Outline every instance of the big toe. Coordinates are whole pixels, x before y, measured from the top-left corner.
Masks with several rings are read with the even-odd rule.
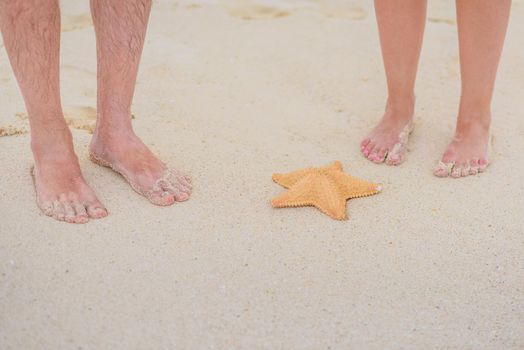
[[[393,146],[387,156],[386,161],[385,161],[387,165],[391,165],[394,166],[399,165],[404,161],[406,153],[407,153],[407,143],[401,141]]]
[[[463,165],[461,164],[455,164],[455,165],[451,171],[451,177],[456,178],[460,178],[462,175],[462,171]]]
[[[175,198],[174,194],[169,191],[162,189],[152,191],[145,195],[151,203],[155,205],[162,206],[167,206],[171,205],[175,203]]]
[[[445,163],[441,161],[440,161],[438,165],[435,167],[434,171],[434,175],[438,177],[447,177],[449,176],[451,171],[452,165],[451,163]]]
[[[107,209],[98,201],[94,201],[89,203],[84,207],[86,207],[86,211],[89,217],[93,219],[99,219],[107,216],[108,214]]]
[[[387,148],[382,148],[377,152],[375,152],[373,158],[371,159],[370,160],[377,164],[383,163],[385,161],[387,154]]]
[[[388,165],[389,165],[393,166],[401,164],[402,160],[402,157],[398,154],[392,154],[387,156],[385,163]]]
[[[39,206],[42,211],[45,215],[50,216],[52,217],[54,212],[54,206],[52,201],[46,201],[42,203],[39,203]]]
[[[388,165],[394,166],[399,165],[403,162],[405,154],[405,150],[404,149],[395,151],[394,148],[387,156],[385,163]]]

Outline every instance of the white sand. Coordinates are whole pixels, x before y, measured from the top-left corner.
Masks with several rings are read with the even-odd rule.
[[[131,190],[122,178],[87,161],[86,151],[90,136],[84,129],[73,131],[84,174],[110,212],[108,218],[80,226],[55,222],[38,211],[29,170],[32,161],[28,134],[0,137],[0,349],[380,349],[388,348],[524,349],[524,187],[522,179],[524,168],[524,48],[524,0],[515,2],[493,108],[495,141],[493,163],[485,175],[459,180],[434,178],[431,171],[453,132],[459,89],[456,35],[453,1],[431,1],[426,37],[418,83],[417,125],[406,164],[396,168],[374,165],[359,155],[359,141],[380,117],[385,97],[384,79],[371,0],[333,1],[159,1],[155,3],[133,108],[137,133],[166,161],[191,173],[196,187],[191,201],[168,208],[155,207]],[[383,194],[348,202],[349,222],[336,222],[312,208],[272,210],[268,201],[284,189],[271,182],[271,174],[327,163],[339,158],[350,174],[385,184]],[[95,104],[95,41],[88,15],[88,1],[64,1],[62,72],[64,106],[88,113]],[[0,127],[27,127],[15,114],[25,110],[3,48],[0,52]]]

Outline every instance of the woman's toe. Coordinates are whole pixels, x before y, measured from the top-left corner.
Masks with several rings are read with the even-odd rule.
[[[479,167],[478,160],[476,159],[474,159],[470,161],[470,167],[469,169],[470,175],[476,175],[478,172]]]
[[[434,175],[436,175],[438,177],[447,177],[450,175],[450,171],[451,165],[449,164],[447,164],[441,161],[436,167],[434,170]]]
[[[374,148],[374,144],[370,141],[364,148],[364,150],[362,152],[365,157],[368,157],[373,149]]]
[[[469,176],[470,174],[470,167],[469,163],[464,163],[462,166],[461,176],[464,177]]]
[[[378,164],[382,163],[384,162],[388,152],[387,148],[381,148],[377,153],[376,151],[375,156],[373,160],[372,161]]]
[[[375,145],[371,151],[369,153],[367,157],[369,161],[376,161],[374,160],[378,159],[378,152],[380,151],[380,147],[377,145]]]
[[[361,150],[364,150],[366,147],[370,142],[371,141],[370,138],[364,138],[366,139],[362,140],[361,145],[360,143]]]
[[[462,174],[462,164],[460,163],[458,163],[454,165],[452,170],[451,173],[451,177],[456,178],[460,178]]]
[[[392,153],[390,152],[387,156],[385,161],[387,165],[396,165],[400,164],[401,160],[400,154],[396,153]]]
[[[461,177],[461,169],[460,164],[456,163],[453,167],[450,174],[452,178],[457,178]]]

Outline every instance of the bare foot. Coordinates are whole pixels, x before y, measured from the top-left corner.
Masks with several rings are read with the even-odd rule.
[[[441,160],[435,169],[434,174],[439,177],[446,177],[450,176],[456,178],[474,175],[485,170],[489,163],[488,158],[488,151],[490,139],[489,132],[489,127],[482,124],[483,123],[457,123],[457,129],[454,136],[443,155]]]
[[[176,201],[180,202],[189,199],[191,191],[191,181],[189,177],[176,170],[167,168],[132,131],[128,131],[104,137],[95,133],[90,146],[90,159],[98,164],[109,167],[124,177],[135,191],[144,196],[153,204],[163,206],[171,205]]]
[[[94,192],[87,184],[82,176],[78,161],[73,149],[72,140],[69,130],[64,130],[62,138],[55,135],[55,140],[43,142],[32,140],[32,147],[35,160],[35,164],[32,170],[38,205],[45,214],[58,220],[73,223],[87,223],[90,218],[95,219],[107,216],[107,211],[97,198]]]
[[[388,103],[385,114],[379,123],[361,143],[361,151],[366,158],[378,164],[384,162],[389,165],[399,165],[404,161],[407,151],[408,139],[413,127],[413,116],[414,102],[410,101],[399,108],[393,107]]]

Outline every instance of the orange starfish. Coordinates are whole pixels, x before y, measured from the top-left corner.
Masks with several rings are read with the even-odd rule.
[[[314,206],[324,213],[337,220],[346,220],[346,202],[348,199],[373,195],[381,191],[381,185],[365,181],[345,174],[340,161],[336,161],[327,167],[313,168],[309,168],[285,174],[274,174],[272,177],[273,181],[290,190],[271,200],[272,206],[277,208],[286,207]]]

